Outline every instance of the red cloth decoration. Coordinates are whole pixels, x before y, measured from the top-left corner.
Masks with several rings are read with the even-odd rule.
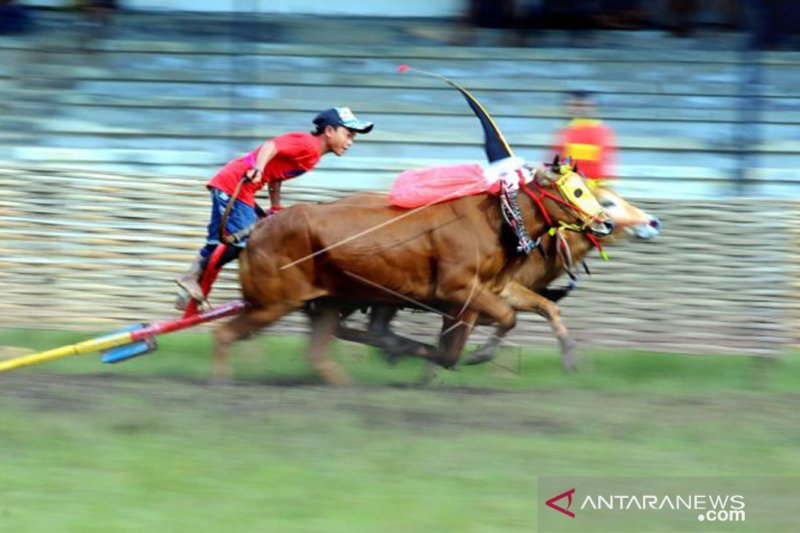
[[[467,196],[489,192],[495,193],[499,192],[499,183],[490,184],[485,178],[483,168],[478,164],[462,164],[460,165],[431,167],[422,169],[403,171],[396,179],[389,193],[388,199],[391,205],[406,208],[414,208]]]

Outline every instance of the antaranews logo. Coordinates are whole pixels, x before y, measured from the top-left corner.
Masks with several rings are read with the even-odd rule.
[[[687,497],[679,496],[675,497],[667,495],[594,495],[588,494],[576,508],[582,510],[586,508],[597,511],[614,511],[621,512],[635,510],[643,511],[682,510],[692,510],[703,511],[697,517],[699,522],[707,521],[732,522],[745,520],[745,503],[742,495],[724,496],[692,495]],[[545,501],[545,505],[573,519],[576,515],[570,509],[576,489],[572,488]]]
[[[573,500],[572,497],[575,491],[575,488],[572,488],[546,501],[545,504],[549,507],[570,517],[575,519],[575,514],[569,510]],[[566,498],[566,507],[562,507],[562,506],[554,503]]]
[[[765,533],[797,531],[796,503],[800,497],[800,478],[690,477],[551,477],[543,476],[538,478],[537,514],[538,530],[549,533],[584,532],[664,532],[683,531],[687,533],[728,533],[750,531]]]

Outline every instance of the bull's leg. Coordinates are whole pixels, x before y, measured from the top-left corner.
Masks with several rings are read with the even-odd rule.
[[[560,345],[563,368],[568,371],[574,371],[577,367],[577,359],[574,341],[570,337],[567,329],[561,320],[560,309],[557,304],[519,284],[513,283],[507,286],[503,294],[507,297],[514,308],[521,311],[533,311],[547,320]]]
[[[472,365],[484,363],[489,361],[495,357],[497,350],[503,339],[496,335],[497,331],[487,340],[485,344],[474,351],[465,359],[464,364],[467,365]]]
[[[470,326],[457,326],[458,331],[454,339],[442,354],[441,360],[444,365],[452,366],[458,359],[471,329],[480,314],[484,314],[498,324],[498,328],[495,334],[499,343],[516,324],[516,317],[514,309],[504,300],[484,286],[473,287],[463,283],[459,289],[447,290],[446,285],[441,286],[437,293],[438,297],[449,300],[464,310],[457,319]]]
[[[377,304],[370,307],[369,324],[368,332],[339,325],[335,334],[338,338],[379,348],[391,364],[404,356],[413,356],[423,358],[433,358],[437,352],[435,347],[398,335],[391,330],[390,323],[398,311],[398,307],[391,305]]]
[[[575,352],[575,344],[569,336],[568,331],[561,320],[559,308],[557,304],[517,283],[510,283],[501,294],[517,311],[530,311],[535,312],[546,319],[559,342],[562,354],[562,365],[566,370],[571,371],[577,367],[577,360]],[[499,343],[494,337],[482,347],[477,350],[467,359],[466,364],[478,364],[492,359]]]
[[[218,379],[229,380],[232,376],[229,360],[231,346],[234,342],[244,339],[275,321],[290,311],[289,307],[284,304],[278,304],[269,308],[259,309],[249,308],[217,328],[214,333],[215,337],[215,343],[213,365],[214,376]]]
[[[349,385],[351,381],[347,373],[328,356],[327,350],[334,333],[339,325],[339,314],[333,306],[323,305],[318,308],[316,312],[310,315],[311,321],[311,339],[307,354],[307,359],[312,367],[327,384],[339,386]]]
[[[421,358],[432,358],[436,352],[435,347],[396,334],[391,328],[391,322],[397,314],[399,308],[392,305],[375,305],[371,307],[369,329],[370,334],[381,339],[383,344],[382,349],[388,361],[392,363],[405,356],[413,356]]]
[[[347,327],[340,324],[336,327],[335,335],[340,339],[361,344],[363,344],[383,349],[384,347],[384,343],[382,338],[376,337],[368,331]]]
[[[369,318],[369,332],[375,335],[390,335],[393,333],[389,325],[396,315],[399,309],[395,306],[391,305],[385,305],[378,304],[371,306]]]
[[[423,358],[432,358],[437,351],[434,346],[425,344],[396,334],[391,331],[388,336],[376,335],[370,332],[338,325],[335,334],[340,339],[367,345],[375,347],[380,349],[390,363],[396,362],[400,357],[407,356],[411,356]]]
[[[477,313],[467,312],[458,317],[448,314],[443,315],[442,328],[439,339],[439,348],[436,354],[432,354],[429,361],[426,365],[419,382],[423,386],[428,386],[435,380],[438,370],[443,367],[451,370],[457,362],[460,354],[463,350],[478,314]],[[459,313],[461,307],[450,309],[453,313]]]
[[[456,316],[447,314],[443,319],[442,330],[439,341],[439,357],[436,362],[440,365],[446,368],[451,368],[456,364],[467,341],[478,316],[477,312],[467,310]],[[453,309],[457,313],[460,309]]]

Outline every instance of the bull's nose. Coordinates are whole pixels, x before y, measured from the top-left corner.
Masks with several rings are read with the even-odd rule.
[[[662,227],[662,225],[660,221],[657,217],[653,217],[648,221],[648,225],[655,230],[659,232],[661,231]]]

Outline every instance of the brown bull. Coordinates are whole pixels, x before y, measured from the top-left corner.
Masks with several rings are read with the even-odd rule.
[[[579,232],[563,231],[557,236],[543,235],[542,248],[547,254],[534,253],[524,262],[500,294],[516,311],[533,312],[547,319],[561,347],[563,366],[570,371],[576,367],[574,345],[561,319],[559,307],[554,300],[565,293],[546,289],[552,282],[566,273],[577,275],[577,266],[599,242]],[[390,360],[406,355],[422,356],[437,351],[435,347],[398,336],[388,326],[399,308],[385,305],[371,308],[369,332],[340,326],[337,335],[347,340],[368,344],[383,349]],[[609,188],[598,188],[593,192],[614,225],[614,233],[598,240],[603,245],[616,244],[630,234],[642,239],[654,238],[660,232],[660,223],[657,219],[631,204]],[[471,329],[477,318],[473,313],[463,313],[456,319],[444,312],[443,335],[455,328]],[[467,364],[480,363],[492,358],[501,339],[493,335],[486,344],[477,350],[466,360]],[[448,348],[454,351],[462,349],[467,339],[467,334],[461,334],[448,343]],[[481,316],[476,323],[491,324],[491,320]]]
[[[515,273],[514,277],[501,292],[501,296],[517,311],[534,312],[547,319],[561,347],[563,367],[568,370],[575,370],[577,363],[574,351],[574,345],[560,317],[560,310],[552,294],[547,294],[546,289],[554,281],[566,273],[577,276],[577,266],[597,244],[608,245],[618,244],[630,235],[643,239],[652,239],[660,233],[660,221],[627,201],[610,188],[599,188],[593,192],[614,224],[614,232],[608,236],[595,240],[576,232],[561,232],[560,237],[545,235],[544,249],[549,250],[547,260],[538,256],[527,262]],[[466,360],[467,364],[480,363],[492,358],[500,339],[494,336]]]
[[[315,205],[295,205],[256,227],[240,260],[240,282],[249,308],[216,331],[215,368],[218,375],[228,372],[227,360],[231,343],[261,329],[312,300],[330,298],[346,303],[385,303],[394,304],[435,302],[452,310],[454,317],[464,313],[484,314],[497,324],[500,338],[515,325],[515,310],[497,294],[528,257],[516,251],[517,240],[500,213],[498,197],[481,193],[410,211],[375,202],[375,195],[354,196],[344,201]],[[535,238],[543,234],[556,220],[585,227],[603,236],[612,229],[608,218],[601,214],[588,220],[584,211],[574,208],[575,198],[597,202],[575,173],[570,176],[582,191],[564,189],[561,175],[544,166],[535,169],[533,182],[542,195],[519,194],[520,211],[528,233]],[[334,308],[320,306],[321,312],[312,317],[312,340],[307,354],[312,367],[329,383],[339,384],[348,382],[346,374],[326,356],[326,348],[339,320]],[[436,362],[449,367],[456,362],[461,347],[458,340],[458,351],[446,350],[433,356]]]

